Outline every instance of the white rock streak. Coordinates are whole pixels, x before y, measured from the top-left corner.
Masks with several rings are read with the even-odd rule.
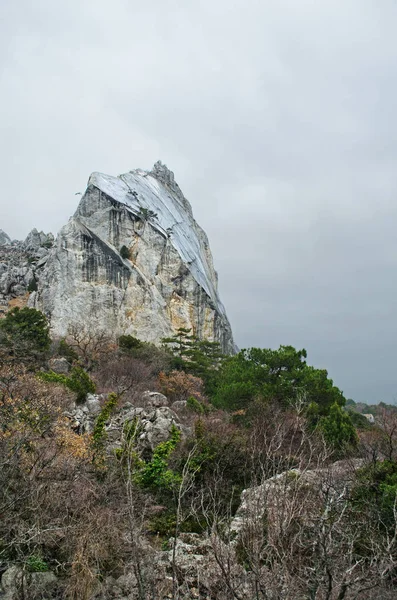
[[[221,313],[225,314],[224,308],[219,299],[217,291],[213,284],[211,271],[204,248],[205,241],[208,244],[204,231],[199,228],[191,215],[172,193],[152,175],[139,169],[117,177],[110,176],[95,172],[91,176],[88,183],[96,187],[115,200],[126,205],[135,216],[139,215],[139,208],[145,208],[156,213],[157,217],[150,220],[150,225],[169,239],[198,283],[213,301]]]

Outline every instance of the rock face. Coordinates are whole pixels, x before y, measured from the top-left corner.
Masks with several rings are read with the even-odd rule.
[[[69,324],[92,324],[115,335],[131,334],[145,341],[158,342],[164,337],[171,335],[180,327],[189,328],[198,337],[220,342],[224,352],[232,353],[235,349],[231,329],[217,290],[217,278],[207,237],[193,218],[191,207],[167,167],[158,162],[150,172],[137,170],[115,177],[94,173],[90,177],[87,189],[74,215],[60,232],[39,279],[38,290],[31,295],[29,305],[41,310],[50,317],[53,334],[62,336],[66,334]]]
[[[7,233],[5,233],[1,228],[0,231],[0,246],[5,245],[9,245],[11,244],[11,240]]]
[[[22,569],[21,567],[13,565],[9,567],[3,574],[1,578],[0,597],[4,600],[18,600],[22,597],[39,598],[53,598],[52,593],[58,581],[54,573],[50,571],[38,572],[31,573]]]
[[[8,235],[0,229],[0,316],[6,312],[16,299],[22,300],[22,305],[27,299],[27,292],[36,289],[40,271],[41,271],[47,259],[55,237],[51,233],[45,234],[34,229],[30,232],[25,241],[11,241]]]

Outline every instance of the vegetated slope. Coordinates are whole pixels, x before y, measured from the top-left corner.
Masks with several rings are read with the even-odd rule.
[[[91,331],[88,325],[72,330],[66,339],[50,341],[47,319],[32,308],[11,311],[0,323],[0,572],[4,597],[89,599],[206,598],[225,600],[284,598],[370,599],[395,597],[396,563],[397,428],[390,412],[388,420],[383,410],[373,427],[356,431],[344,409],[344,396],[323,371],[307,365],[305,351],[286,346],[278,350],[250,349],[230,357],[221,354],[219,344],[202,341],[184,328],[166,339],[162,348],[124,334],[115,345],[110,335]]]

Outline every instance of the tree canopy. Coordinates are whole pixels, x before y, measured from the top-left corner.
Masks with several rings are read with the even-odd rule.
[[[306,404],[316,403],[320,416],[327,413],[329,408],[335,403],[343,407],[345,400],[343,393],[333,383],[325,369],[318,369],[306,364],[307,353],[305,349],[297,350],[291,346],[282,346],[278,350],[254,348],[241,350],[238,354],[225,360],[219,371],[217,388],[213,399],[215,404],[221,408],[236,409],[244,408],[248,403],[258,397],[276,401],[285,406],[299,399],[303,399]]]
[[[15,306],[0,322],[0,343],[10,355],[22,359],[28,358],[31,360],[40,356],[47,352],[50,346],[51,340],[49,334],[49,325],[47,319],[43,313],[32,308],[25,307],[21,309]]]

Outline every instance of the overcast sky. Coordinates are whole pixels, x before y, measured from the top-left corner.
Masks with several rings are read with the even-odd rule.
[[[327,368],[335,383],[353,400],[392,402],[397,399],[397,36],[397,3],[393,0],[116,0],[2,0],[0,11],[0,148],[1,180],[0,225],[12,238],[24,238],[33,227],[56,233],[73,213],[92,170],[116,175],[137,167],[149,169],[158,158],[171,167],[201,226],[208,233],[220,282],[220,291],[239,346],[275,347],[286,343],[308,350],[308,363]]]

